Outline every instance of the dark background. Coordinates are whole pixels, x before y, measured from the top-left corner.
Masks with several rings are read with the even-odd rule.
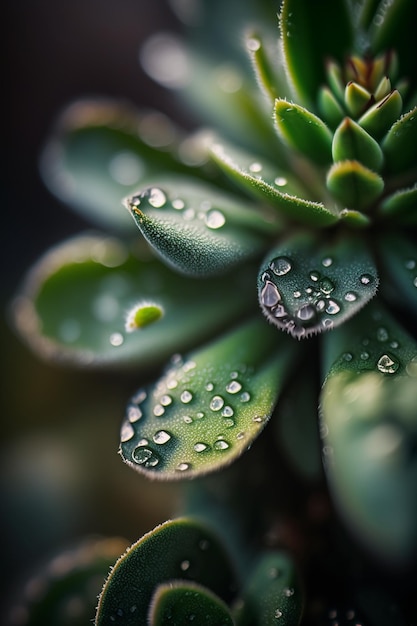
[[[3,203],[1,235],[1,360],[0,529],[3,573],[8,573],[4,590],[8,597],[36,567],[57,551],[90,534],[121,535],[132,541],[168,517],[175,494],[175,486],[151,484],[123,464],[117,454],[119,428],[126,399],[142,382],[132,377],[77,371],[44,363],[28,351],[13,331],[9,316],[10,303],[27,269],[48,247],[90,226],[52,196],[44,186],[38,171],[39,154],[56,117],[65,105],[82,96],[102,95],[128,98],[141,107],[153,106],[165,111],[173,111],[170,95],[152,83],[139,66],[138,53],[141,42],[157,30],[178,29],[178,23],[168,5],[160,0],[7,0],[3,39],[5,45],[3,77],[4,133],[1,192]]]

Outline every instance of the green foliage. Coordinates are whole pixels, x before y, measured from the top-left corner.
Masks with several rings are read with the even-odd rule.
[[[123,234],[123,240],[84,234],[49,253],[33,268],[16,301],[16,323],[21,333],[38,352],[83,365],[134,365],[142,386],[129,402],[121,430],[120,455],[128,465],[152,478],[179,480],[224,471],[187,490],[179,512],[192,510],[194,517],[167,522],[136,542],[111,570],[100,599],[96,623],[205,624],[252,626],[362,622],[380,626],[381,606],[387,606],[386,578],[374,581],[374,571],[358,565],[363,549],[371,562],[398,569],[404,610],[387,609],[391,625],[404,623],[410,595],[408,572],[417,564],[417,429],[416,363],[417,251],[415,246],[417,165],[416,138],[416,58],[412,50],[412,0],[310,2],[282,0],[278,26],[269,2],[202,0],[202,21],[188,31],[190,73],[181,93],[213,128],[185,137],[163,116],[145,117],[117,103],[81,102],[64,115],[43,159],[43,174],[50,188],[67,203]],[[123,201],[143,239],[139,246],[127,224]],[[160,366],[171,357],[170,364],[149,383],[149,367]],[[243,27],[229,36],[229,20],[234,11]],[[234,44],[240,38],[246,48],[241,58]],[[327,496],[335,506],[334,517],[325,503]],[[320,447],[325,477],[319,468]]]

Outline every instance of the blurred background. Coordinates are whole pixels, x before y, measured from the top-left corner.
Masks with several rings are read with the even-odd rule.
[[[0,484],[2,559],[8,582],[3,590],[8,598],[30,573],[58,550],[69,546],[86,535],[119,535],[133,541],[168,516],[175,498],[175,487],[167,484],[150,484],[122,463],[117,453],[120,426],[126,400],[142,382],[133,376],[78,371],[44,363],[28,351],[15,334],[10,323],[10,304],[27,269],[50,246],[91,226],[52,197],[42,183],[38,168],[39,153],[56,117],[65,105],[82,96],[102,95],[129,99],[140,107],[153,107],[173,113],[169,94],[149,80],[139,65],[138,54],[141,43],[156,31],[178,29],[178,23],[168,2],[141,0],[7,0],[3,40],[6,45],[4,74],[6,78],[4,127],[6,144],[1,188],[6,214],[1,231],[1,383],[1,418]]]

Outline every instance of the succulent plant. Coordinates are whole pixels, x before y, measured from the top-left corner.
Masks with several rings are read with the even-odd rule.
[[[129,401],[121,430],[120,455],[128,465],[152,479],[185,481],[181,518],[166,522],[135,543],[112,569],[99,600],[96,624],[239,624],[404,624],[408,608],[406,573],[415,568],[417,549],[417,352],[415,316],[417,305],[417,152],[416,63],[413,51],[413,5],[411,1],[231,2],[202,2],[200,20],[188,29],[188,49],[165,36],[147,45],[143,63],[155,77],[178,87],[207,125],[187,136],[160,112],[138,112],[129,104],[105,100],[77,102],[64,113],[43,155],[42,166],[47,184],[62,200],[106,229],[106,234],[87,233],[49,250],[30,272],[15,303],[16,325],[29,344],[46,357],[88,367],[135,368],[144,383]],[[366,558],[398,573],[402,590],[392,600],[385,578],[366,578],[357,563]],[[227,16],[240,15],[232,37]],[[240,37],[244,54],[239,55],[233,44]],[[327,508],[326,488],[337,513]],[[146,382],[151,369],[156,381]]]

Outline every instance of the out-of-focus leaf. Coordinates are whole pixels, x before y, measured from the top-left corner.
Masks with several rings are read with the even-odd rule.
[[[138,250],[138,256],[132,255],[126,246],[116,239],[97,235],[85,235],[71,239],[47,253],[33,268],[29,274],[14,307],[14,314],[17,328],[30,346],[43,356],[86,366],[136,364],[149,368],[164,362],[177,349],[187,349],[222,329],[234,319],[238,319],[256,307],[256,297],[251,301],[239,286],[240,281],[255,280],[255,273],[247,267],[236,269],[232,276],[201,280],[197,283],[179,276],[151,257],[148,250]],[[163,308],[164,314],[160,321],[130,333],[126,315],[133,305],[149,301],[155,302]]]
[[[381,283],[383,295],[389,298],[395,308],[404,309],[410,306],[417,314],[417,247],[415,242],[404,236],[400,236],[393,234],[386,234],[379,239],[378,244],[378,248],[380,264],[382,268],[384,279]],[[414,211],[416,212],[417,207],[415,204]]]
[[[379,206],[381,216],[394,220],[399,223],[417,226],[417,185],[414,185],[412,188],[402,189],[386,197]]]
[[[376,103],[365,112],[358,120],[358,124],[372,136],[377,140],[380,140],[398,118],[401,113],[403,104],[401,96],[398,90],[394,90],[383,100]]]
[[[123,460],[134,469],[147,474],[150,478],[175,480],[193,477],[215,471],[237,459],[260,434],[272,413],[297,351],[297,345],[257,317],[205,347],[190,354],[186,360],[176,359],[154,387],[140,390],[131,400],[121,431],[121,452]]]
[[[126,205],[144,237],[154,248],[164,261],[180,272],[194,276],[208,276],[220,274],[263,252],[274,229],[273,216],[264,215],[237,197],[220,192],[204,184],[197,184],[188,180],[178,179],[163,182],[140,191],[125,200]]]
[[[309,235],[294,235],[270,251],[262,263],[258,277],[258,290],[261,308],[269,321],[296,338],[304,338],[336,327],[358,312],[376,293],[378,282],[375,266],[363,240],[357,236],[320,244]]]
[[[345,116],[345,112],[338,100],[332,92],[327,86],[320,88],[318,104],[319,111],[324,120],[333,131],[338,126]]]
[[[133,626],[147,624],[148,611],[153,595],[160,585],[178,580],[192,581],[209,589],[223,600],[230,600],[235,582],[233,569],[228,556],[216,535],[202,524],[190,518],[180,518],[175,520],[166,522],[145,535],[122,555],[112,569],[100,595],[95,624],[99,626],[111,626],[116,620],[120,625]]]
[[[417,143],[417,106],[412,109],[393,124],[382,142],[382,148],[384,152],[386,163],[390,172],[395,173],[401,172],[411,168],[417,168],[417,162],[416,147]]]
[[[324,463],[333,497],[344,520],[367,548],[393,564],[405,564],[415,557],[417,546],[417,460],[415,443],[417,435],[417,344],[376,302],[367,306],[358,316],[324,339],[326,376],[321,395],[321,428]]]
[[[333,161],[355,160],[358,161],[371,170],[378,171],[382,168],[383,160],[383,153],[378,143],[365,131],[355,122],[349,118],[345,118],[336,130],[333,137],[332,149]]]
[[[269,43],[259,36],[257,32],[250,31],[246,35],[245,41],[247,50],[248,50],[259,86],[271,103],[277,98],[289,97],[288,88],[284,73],[284,65],[278,61],[279,53],[278,47],[276,44],[272,47]]]
[[[351,116],[356,117],[360,115],[367,107],[371,102],[372,104],[371,93],[366,88],[351,80],[345,87],[345,102]]]
[[[355,210],[365,208],[382,193],[384,186],[384,181],[381,176],[364,166],[359,161],[353,160],[346,160],[344,161],[339,161],[332,166],[328,172],[326,181],[328,189],[344,204],[348,207]]]

